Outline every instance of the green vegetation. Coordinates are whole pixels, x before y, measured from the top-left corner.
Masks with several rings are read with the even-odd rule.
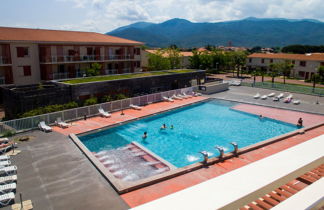
[[[164,75],[168,74],[177,73],[184,73],[193,72],[196,70],[171,70],[167,71],[150,72],[140,73],[129,74],[115,75],[108,75],[104,76],[92,77],[82,78],[69,80],[63,81],[63,83],[72,84],[77,84],[91,82],[107,81],[114,80],[125,79],[138,78],[152,76]]]
[[[36,109],[31,110],[20,115],[19,118],[31,117],[32,116],[44,114],[52,112],[61,111],[66,109],[70,109],[78,107],[78,104],[75,102],[68,102],[70,103],[63,104],[49,105],[44,107],[40,107]]]
[[[96,97],[92,97],[90,98],[85,100],[84,105],[85,106],[93,105],[98,103],[98,101]]]
[[[102,67],[102,65],[98,63],[92,63],[90,67],[91,68],[86,69],[86,74],[88,77],[91,76],[98,76],[100,73],[100,71]]]
[[[218,50],[214,48],[213,47],[211,51],[205,51],[201,52],[194,50],[193,52],[193,56],[189,58],[189,60],[191,64],[191,68],[200,69],[206,69],[210,71],[210,73],[218,73],[225,70],[230,69],[234,70],[233,71],[233,75],[234,75],[234,71],[236,71],[238,77],[240,73],[243,66],[245,65],[247,56],[245,52],[241,51],[235,52],[227,52]]]
[[[7,130],[3,132],[2,135],[4,137],[10,137],[16,134],[16,132],[11,130]]]
[[[298,54],[313,53],[324,52],[324,45],[317,46],[309,45],[291,45],[283,47],[281,51],[285,53],[293,53]]]
[[[172,69],[176,69],[180,68],[181,55],[179,49],[177,49],[177,47],[172,45],[171,47],[164,49],[160,49],[158,50],[154,53],[149,53],[148,56],[148,70],[150,71],[163,70]]]

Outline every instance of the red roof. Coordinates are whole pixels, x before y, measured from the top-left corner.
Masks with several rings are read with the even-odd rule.
[[[324,61],[324,53],[319,53],[301,54],[297,54],[279,53],[254,53],[250,55],[249,54],[248,58],[262,58],[277,59],[296,60],[305,60],[320,61]]]
[[[33,29],[24,28],[20,28],[0,27],[0,41],[20,41],[41,43],[45,42],[46,43],[50,42],[53,43],[71,43],[69,42],[77,43],[110,44],[125,44],[140,45],[144,43],[121,38],[103,34],[92,32],[69,31],[57,30]]]

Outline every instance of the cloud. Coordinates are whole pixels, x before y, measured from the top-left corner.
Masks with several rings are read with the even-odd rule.
[[[318,19],[324,21],[324,5],[321,0],[230,0],[142,0],[56,0],[61,3],[73,3],[75,9],[78,10],[86,11],[82,20],[77,25],[73,25],[73,28],[77,27],[81,30],[86,30],[102,32],[106,32],[121,26],[140,21],[154,22],[156,23],[165,21],[172,18],[183,18],[195,22],[217,22],[222,21],[235,20],[253,16],[261,18],[287,18],[302,19],[307,18]]]

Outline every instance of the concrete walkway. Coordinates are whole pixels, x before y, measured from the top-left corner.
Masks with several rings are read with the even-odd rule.
[[[55,132],[45,133],[38,131],[33,131],[23,134],[34,138],[27,142],[19,143],[18,148],[23,152],[11,158],[13,163],[18,166],[18,177],[16,198],[16,202],[19,202],[19,193],[22,193],[23,200],[31,199],[35,210],[39,209],[43,210],[52,209],[78,209],[116,209],[114,210],[128,209],[128,207],[110,185],[98,172],[94,167],[67,136]],[[4,209],[12,209],[8,207]]]

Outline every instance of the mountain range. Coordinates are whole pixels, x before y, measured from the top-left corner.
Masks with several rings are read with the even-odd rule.
[[[175,18],[161,23],[139,22],[118,28],[106,34],[143,42],[150,47],[166,47],[174,44],[180,47],[199,47],[208,45],[227,46],[232,42],[232,46],[241,46],[248,47],[259,46],[266,47],[285,46],[294,44],[317,45],[324,45],[324,22],[311,19],[303,19],[299,20],[279,18],[257,18],[251,17],[241,20],[211,23],[194,23],[184,19]]]

